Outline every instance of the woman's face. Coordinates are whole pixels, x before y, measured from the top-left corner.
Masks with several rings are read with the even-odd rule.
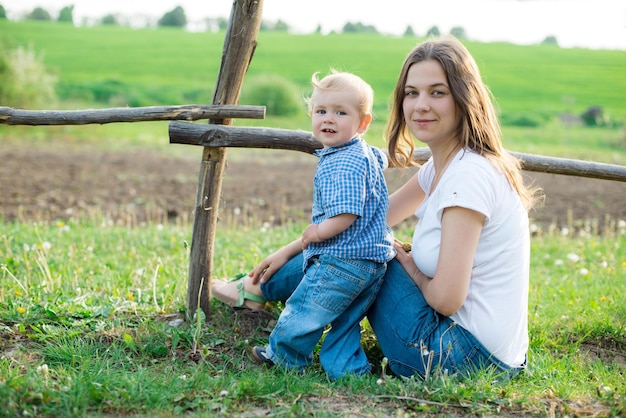
[[[426,60],[411,65],[408,72],[404,90],[403,111],[407,127],[416,138],[429,146],[436,146],[454,139],[457,122],[457,115],[456,106],[448,84],[446,75],[440,63],[435,60]]]

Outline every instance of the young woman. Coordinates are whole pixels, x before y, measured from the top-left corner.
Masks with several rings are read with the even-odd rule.
[[[387,221],[391,227],[414,215],[417,219],[410,250],[400,242],[395,242],[396,258],[389,263],[381,289],[367,316],[392,372],[401,376],[424,375],[438,368],[441,372],[465,374],[486,368],[510,376],[525,368],[528,345],[528,291],[530,255],[528,212],[536,198],[537,190],[524,186],[518,161],[503,149],[499,124],[489,91],[482,80],[476,62],[461,42],[451,37],[426,41],[412,50],[404,61],[394,93],[387,133],[389,157],[393,165],[403,167],[411,165],[415,139],[427,145],[433,156],[401,188],[391,195]],[[269,300],[285,300],[291,293],[299,281],[293,271],[301,255],[289,259],[279,250],[267,258],[251,271],[245,282],[246,289]]]

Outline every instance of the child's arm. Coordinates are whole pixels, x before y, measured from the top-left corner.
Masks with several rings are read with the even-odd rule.
[[[321,242],[330,238],[331,238],[344,231],[353,224],[357,217],[356,215],[345,213],[327,219],[319,224],[309,224],[302,234],[302,248],[304,249],[308,247],[309,243],[314,243]]]

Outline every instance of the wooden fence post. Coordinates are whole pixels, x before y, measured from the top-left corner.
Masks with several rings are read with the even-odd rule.
[[[204,147],[199,176],[193,227],[188,278],[188,319],[193,318],[199,307],[203,311],[206,317],[210,317],[210,286],[213,264],[213,253],[223,173],[226,161],[226,147]],[[256,38],[261,23],[263,0],[234,0],[225,39],[221,63],[213,99],[213,105],[232,105],[238,102],[243,79],[247,71],[256,47]],[[233,122],[229,119],[210,119],[208,123],[228,125]]]

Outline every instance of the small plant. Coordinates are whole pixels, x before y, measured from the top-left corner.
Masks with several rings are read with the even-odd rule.
[[[0,45],[0,80],[0,104],[18,108],[37,108],[50,107],[56,100],[54,89],[57,78],[47,70],[41,57],[36,54],[32,46],[27,48],[20,46],[13,50],[3,50]]]

